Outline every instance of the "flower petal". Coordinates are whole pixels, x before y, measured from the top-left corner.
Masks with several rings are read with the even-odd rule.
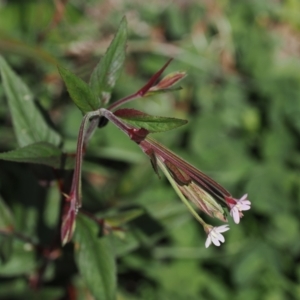
[[[237,207],[235,206],[231,209],[230,214],[233,218],[235,223],[238,224],[239,224],[240,220],[240,213]]]
[[[244,201],[246,198],[247,200],[248,194],[246,194],[242,196],[238,201]]]
[[[211,238],[209,234],[208,236],[205,243],[205,247],[208,248],[211,244]]]
[[[243,199],[242,204],[248,205],[251,205],[251,202],[248,200],[244,200]]]
[[[241,211],[250,210],[251,208],[252,207],[246,204],[242,204],[244,205],[239,206],[239,210]]]
[[[218,239],[214,237],[212,237],[212,241],[214,245],[219,246],[221,245]]]
[[[215,228],[217,232],[221,233],[222,232],[228,231],[230,229],[229,226],[230,225],[223,225]]]

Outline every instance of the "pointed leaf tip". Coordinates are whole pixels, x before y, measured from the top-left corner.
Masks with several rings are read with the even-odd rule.
[[[2,82],[12,118],[15,133],[19,146],[21,147],[41,141],[50,143],[55,145],[59,145],[61,138],[45,121],[41,113],[36,106],[34,102],[34,98],[30,90],[20,77],[12,70],[3,57],[0,54],[0,69]]]
[[[177,71],[172,73],[171,73],[164,77],[159,83],[152,87],[151,87],[149,91],[153,91],[169,89],[170,88],[179,82],[184,78],[186,77],[186,72],[183,72]]]
[[[105,105],[109,102],[111,95],[112,90],[121,73],[122,69],[125,59],[126,53],[127,31],[127,22],[125,16],[121,21],[118,30],[113,39],[105,54],[95,68],[91,76],[89,84],[93,92],[96,96],[101,105]]]
[[[99,108],[99,100],[95,97],[87,83],[86,83],[70,71],[58,65],[58,70],[62,78],[65,83],[71,98],[78,108],[84,113],[90,112]]]
[[[160,76],[171,62],[173,59],[174,58],[170,58],[160,70],[153,75],[150,79],[150,80],[136,93],[142,97],[147,93],[152,86],[153,86]]]
[[[115,115],[134,127],[139,128],[143,128],[150,132],[150,133],[167,131],[178,127],[186,124],[188,120],[185,120],[174,118],[156,116],[152,116],[140,111],[133,109],[128,109],[120,109],[114,112]]]

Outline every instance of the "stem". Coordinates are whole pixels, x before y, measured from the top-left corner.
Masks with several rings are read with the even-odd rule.
[[[125,97],[126,98],[123,98],[111,104],[107,109],[111,111],[116,108],[124,104],[125,103],[127,103],[140,97],[139,93],[137,92],[135,93],[130,95]]]
[[[95,118],[91,119],[90,122],[88,129],[86,131],[83,143],[83,148],[86,148],[87,145],[89,140],[93,134],[95,130],[97,127],[98,122],[99,118],[100,117]]]
[[[203,220],[198,214],[185,197],[180,190],[179,190],[177,185],[171,176],[163,163],[162,163],[159,158],[157,161],[161,169],[171,184],[175,191],[182,201],[187,207],[194,217],[199,221],[202,226],[205,226],[206,224]]]
[[[165,64],[159,71],[155,73],[145,85],[135,93],[126,97],[122,99],[117,101],[108,107],[107,109],[111,111],[111,110],[116,108],[117,107],[133,100],[140,97],[143,97],[155,83],[159,77],[167,67],[173,59],[174,58],[170,58]]]
[[[91,118],[99,115],[98,111],[94,111],[85,115],[81,123],[77,143],[76,155],[74,171],[72,183],[71,188],[70,195],[72,198],[74,194],[74,198],[76,203],[77,208],[81,207],[81,170],[82,164],[83,150],[84,142],[88,140],[87,139],[85,135],[85,129],[88,122]],[[91,134],[88,130],[87,133]],[[71,202],[73,199],[71,198]]]
[[[122,121],[118,118],[110,111],[104,108],[100,108],[98,111],[99,115],[102,116],[103,116],[109,120],[125,133],[127,135],[130,137],[130,131],[132,128],[125,124],[126,123]]]

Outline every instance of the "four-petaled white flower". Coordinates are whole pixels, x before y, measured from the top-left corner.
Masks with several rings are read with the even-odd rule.
[[[221,244],[220,242],[224,243],[225,242],[225,238],[224,237],[221,233],[226,231],[229,230],[229,225],[221,225],[223,226],[214,227],[210,226],[208,227],[206,233],[207,231],[208,236],[205,243],[205,247],[208,248],[211,244],[212,243],[217,246],[220,246]]]
[[[240,212],[243,211],[245,211],[250,209],[251,203],[247,198],[248,194],[246,194],[239,199],[233,199],[235,202],[235,204],[231,203],[229,203],[231,210],[230,209],[230,214],[234,220],[234,221],[237,225],[240,221],[240,218],[244,215]]]

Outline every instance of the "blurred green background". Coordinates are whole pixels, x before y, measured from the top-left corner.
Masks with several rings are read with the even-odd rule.
[[[300,145],[300,0],[248,0],[158,1],[120,0],[67,0],[48,1],[0,0],[0,52],[33,91],[38,105],[49,115],[54,127],[64,138],[63,146],[66,151],[75,152],[77,134],[82,116],[70,99],[56,68],[57,63],[66,66],[86,81],[111,40],[123,15],[127,17],[129,32],[126,64],[113,94],[113,101],[136,91],[171,57],[175,58],[165,73],[185,69],[189,75],[180,85],[184,88],[178,92],[139,100],[127,105],[154,115],[169,116],[189,119],[188,125],[173,131],[153,136],[223,185],[237,198],[248,192],[252,206],[238,226],[229,220],[231,230],[225,233],[226,243],[220,247],[204,248],[206,236],[203,229],[189,213],[165,179],[157,179],[146,156],[121,132],[110,124],[95,133],[89,145],[83,167],[83,206],[88,211],[111,215],[130,209],[141,209],[144,213],[126,225],[123,238],[114,238],[114,250],[118,260],[118,300],[157,299],[165,300],[232,299],[255,300],[300,299],[300,240],[299,235],[300,191],[299,187]],[[93,299],[78,274],[72,255],[72,245],[68,245],[45,267],[42,285],[37,292],[27,285],[42,267],[41,257],[23,240],[12,237],[13,243],[7,243],[7,237],[0,237],[0,299]],[[0,194],[14,215],[17,231],[42,245],[50,245],[59,216],[60,196],[55,184],[49,186],[49,168],[0,161]],[[0,152],[16,149],[17,145],[3,88],[0,83]],[[220,224],[204,216],[208,223]]]

